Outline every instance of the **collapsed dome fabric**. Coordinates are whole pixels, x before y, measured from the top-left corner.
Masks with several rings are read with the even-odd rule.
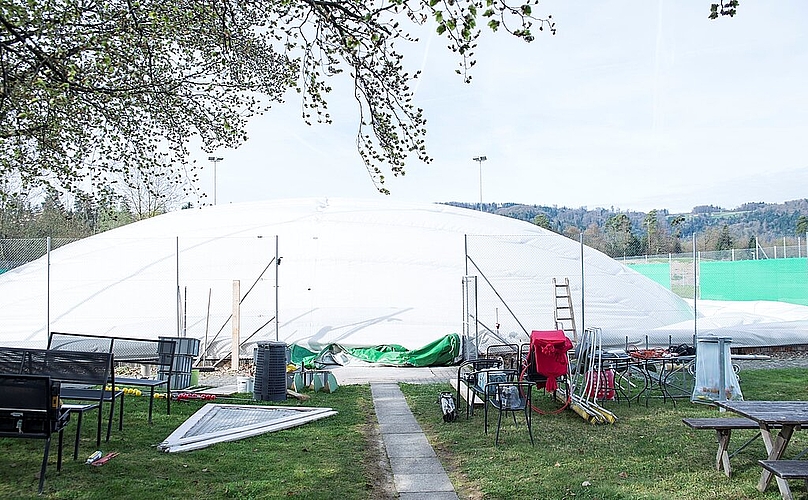
[[[463,276],[477,275],[478,320],[505,339],[535,329],[554,329],[553,278],[569,278],[575,297],[581,294],[582,253],[585,271],[585,305],[575,298],[576,315],[585,311],[585,323],[616,331],[646,332],[693,320],[693,311],[686,301],[605,255],[562,236],[523,221],[440,204],[322,198],[265,201],[183,210],[144,220],[66,245],[51,252],[49,267],[47,256],[0,275],[0,319],[5,343],[45,345],[48,328],[53,331],[146,338],[183,335],[201,339],[206,356],[227,357],[231,344],[234,303],[240,300],[240,335],[242,355],[250,356],[257,341],[277,340],[298,344],[316,351],[333,342],[349,347],[397,344],[413,349],[463,329]],[[281,264],[275,265],[276,250]]]

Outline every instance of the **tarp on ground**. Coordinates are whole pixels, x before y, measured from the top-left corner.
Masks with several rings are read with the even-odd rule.
[[[318,353],[314,353],[300,346],[291,346],[291,361],[295,364],[300,364],[309,369],[319,369],[337,365],[341,366],[363,364],[372,364],[388,366],[410,366],[414,367],[443,366],[454,364],[458,360],[460,352],[460,337],[456,334],[451,334],[417,349],[409,350],[400,345],[390,344],[361,348],[347,348],[338,344],[332,344],[323,349]]]

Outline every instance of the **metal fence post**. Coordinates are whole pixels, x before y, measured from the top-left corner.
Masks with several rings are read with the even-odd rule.
[[[693,304],[694,320],[694,338],[698,337],[698,329],[697,325],[698,311],[697,303],[698,299],[698,270],[698,261],[696,247],[696,235],[694,231],[692,239],[693,261],[694,289],[693,298],[694,300]]]
[[[49,235],[46,239],[47,267],[46,274],[46,334],[50,335],[50,292],[51,294],[50,285],[51,259],[51,238]]]

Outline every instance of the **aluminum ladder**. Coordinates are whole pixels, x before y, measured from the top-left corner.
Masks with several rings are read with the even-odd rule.
[[[569,279],[565,277],[562,283],[557,278],[553,278],[554,298],[554,314],[555,326],[557,330],[562,330],[566,334],[570,332],[572,341],[577,344],[577,333],[570,289]]]

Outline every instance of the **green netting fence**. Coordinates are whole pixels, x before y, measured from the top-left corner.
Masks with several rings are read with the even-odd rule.
[[[761,300],[778,301],[808,306],[808,258],[783,258],[776,259],[729,261],[699,261],[699,299],[714,300],[744,301]],[[648,263],[626,263],[629,267],[680,295],[687,298],[693,298],[694,282],[692,276],[693,263],[672,261],[667,263],[658,262]]]

